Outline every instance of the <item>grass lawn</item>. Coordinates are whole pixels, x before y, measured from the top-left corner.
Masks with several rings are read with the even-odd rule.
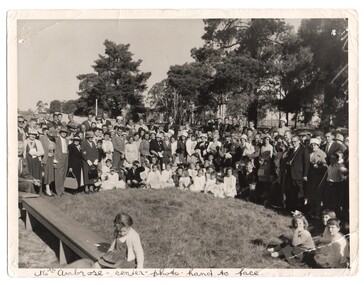
[[[271,258],[266,250],[268,245],[275,245],[281,242],[280,235],[291,237],[290,223],[291,218],[277,213],[262,206],[234,199],[221,199],[200,193],[184,192],[173,188],[156,190],[152,189],[136,189],[114,190],[87,195],[82,193],[77,195],[66,195],[61,198],[47,197],[46,199],[62,210],[65,214],[86,225],[110,242],[113,238],[113,220],[116,214],[122,211],[130,214],[134,221],[133,227],[140,235],[145,255],[145,268],[239,268],[243,267],[254,268],[292,268],[289,264],[281,260]]]

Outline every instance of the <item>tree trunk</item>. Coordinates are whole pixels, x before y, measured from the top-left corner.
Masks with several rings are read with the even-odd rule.
[[[295,116],[295,121],[294,128],[297,128],[298,112],[299,111],[296,111]]]
[[[248,111],[248,122],[251,121],[253,121],[256,127],[258,127],[258,106],[257,101],[253,101],[249,106]]]

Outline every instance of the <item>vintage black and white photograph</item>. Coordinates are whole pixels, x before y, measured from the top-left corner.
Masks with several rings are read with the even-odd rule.
[[[281,272],[309,272],[316,275],[341,274],[351,275],[357,270],[358,184],[351,178],[357,175],[356,89],[350,86],[357,62],[349,48],[357,48],[356,19],[350,11],[318,14],[313,11],[301,15],[291,12],[263,16],[241,11],[230,14],[173,14],[166,18],[164,13],[129,14],[75,17],[70,10],[64,17],[50,11],[25,14],[13,12],[13,19],[10,23],[14,33],[9,40],[16,61],[9,62],[10,67],[9,116],[9,176],[14,178],[9,190],[9,205],[14,232],[8,236],[17,246],[9,253],[15,262],[10,265],[19,277],[31,271],[34,277],[66,276],[69,271],[84,277],[89,272],[105,274],[132,274],[141,276],[215,276],[219,274],[244,275],[274,275],[274,269],[287,269]]]

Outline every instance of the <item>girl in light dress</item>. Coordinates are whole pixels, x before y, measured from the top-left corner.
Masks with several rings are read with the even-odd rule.
[[[213,186],[211,191],[215,198],[216,197],[221,198],[225,198],[224,188],[224,179],[222,173],[218,173],[216,176],[216,184]]]
[[[149,172],[147,177],[146,184],[147,188],[159,189],[162,188],[160,178],[161,180],[161,174],[160,172],[157,164],[154,164],[152,167],[152,171]]]
[[[131,135],[128,140],[128,142],[125,146],[125,159],[129,167],[132,163],[133,163],[133,161],[139,160],[139,150],[136,143],[135,143],[133,138]]]
[[[188,190],[192,183],[192,180],[190,176],[189,177],[188,169],[185,169],[184,168],[182,177],[180,177],[179,182],[179,189],[182,190]]]
[[[224,193],[225,197],[230,197],[234,198],[237,194],[236,187],[236,177],[232,175],[232,169],[230,166],[226,171],[226,175],[224,178]]]
[[[206,175],[206,181],[204,191],[205,195],[207,193],[212,193],[212,191],[214,187],[216,184],[216,174],[213,170],[212,172],[206,172],[205,177]]]
[[[202,169],[199,169],[197,176],[193,178],[193,183],[190,188],[191,191],[196,192],[203,192],[205,187],[206,179],[206,178]]]
[[[111,136],[109,132],[105,132],[103,141],[102,142],[102,148],[104,152],[106,155],[105,160],[108,159],[112,160],[113,158],[113,150],[114,152],[113,144],[111,140]]]
[[[188,168],[189,176],[193,179],[197,176],[197,172],[198,173],[196,169],[196,165],[191,163],[189,169]]]
[[[162,188],[172,187],[175,186],[172,175],[173,175],[172,169],[170,164],[167,164],[165,169],[161,172],[161,175],[160,180]]]
[[[103,191],[115,189],[125,189],[126,187],[126,185],[124,181],[123,180],[119,180],[119,175],[111,165],[110,170],[110,172],[106,174],[105,179],[101,184],[101,189],[99,190]]]
[[[307,254],[315,248],[314,242],[310,233],[307,229],[308,227],[308,223],[305,217],[299,211],[295,211],[293,215],[292,222],[293,234],[292,238],[289,242],[285,242],[281,244],[274,248],[269,248],[268,250],[271,254],[272,257],[277,258],[281,256],[285,258],[290,265],[296,265],[305,261],[305,257],[307,257]]]

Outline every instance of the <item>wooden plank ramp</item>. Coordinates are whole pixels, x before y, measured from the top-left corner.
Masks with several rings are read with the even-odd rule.
[[[97,261],[102,254],[108,250],[108,244],[103,237],[100,236],[87,227],[78,222],[74,219],[66,215],[55,206],[43,198],[23,198],[21,203],[26,211],[26,229],[31,231],[35,225],[36,227],[36,222],[40,223],[56,236],[60,242],[59,251],[60,264],[67,264],[67,252],[66,248],[68,248],[81,258],[86,258]]]

